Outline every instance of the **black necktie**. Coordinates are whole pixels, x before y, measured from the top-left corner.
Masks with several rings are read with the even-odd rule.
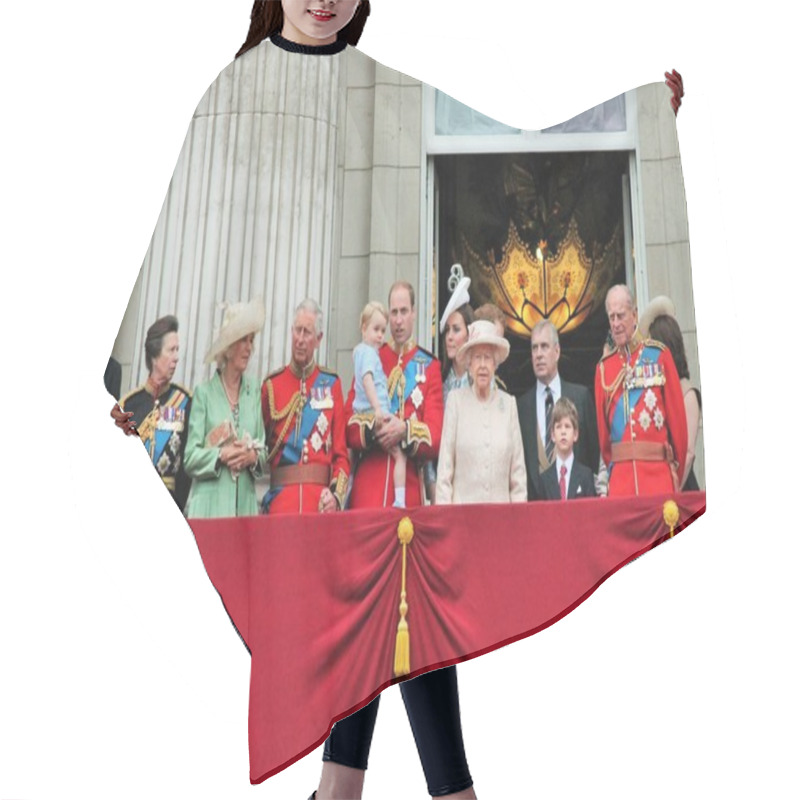
[[[552,392],[549,386],[545,390],[545,445],[546,457],[549,464],[553,462],[554,443],[551,429],[553,413],[553,408],[554,404]]]

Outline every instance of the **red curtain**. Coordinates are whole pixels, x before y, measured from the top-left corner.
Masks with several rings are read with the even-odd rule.
[[[362,707],[388,685],[431,669],[469,659],[540,631],[570,612],[616,570],[671,535],[664,511],[666,501],[674,500],[677,512],[676,533],[705,511],[705,492],[677,495],[504,505],[475,505],[351,511],[335,514],[276,515],[234,519],[190,520],[207,572],[252,656],[249,727],[251,783],[261,782],[316,748],[327,736],[333,722]],[[407,515],[414,533],[406,549],[408,675],[395,676],[404,550],[398,536],[398,524]]]

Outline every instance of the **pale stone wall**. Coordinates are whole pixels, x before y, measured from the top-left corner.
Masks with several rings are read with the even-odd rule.
[[[692,285],[688,222],[678,144],[675,116],[666,98],[670,90],[663,84],[651,84],[637,90],[637,95],[642,201],[644,217],[648,296],[639,301],[666,294],[673,300],[686,348],[689,368],[693,382],[700,388],[697,336]],[[705,487],[702,424],[696,450],[695,472],[701,487]]]
[[[123,366],[122,392],[142,382],[146,375],[142,356],[145,331],[157,317],[174,312],[180,321],[181,357],[175,379],[191,388],[211,375],[203,360],[221,318],[219,303],[263,296],[267,310],[267,326],[257,339],[249,371],[259,378],[287,361],[290,353],[289,331],[293,309],[305,296],[315,297],[325,309],[329,303],[331,270],[336,230],[333,209],[336,189],[340,77],[344,57],[305,59],[265,42],[227,67],[207,91],[194,114],[149,248],[112,353]]]
[[[342,103],[343,144],[339,156],[340,251],[333,264],[329,361],[348,388],[352,377],[352,349],[360,339],[359,316],[363,305],[372,298],[387,303],[388,289],[396,279],[406,279],[416,286],[419,278],[420,248],[420,182],[423,178],[421,140],[422,87],[419,82],[376,63],[356,50],[349,50],[346,65],[346,101]]]

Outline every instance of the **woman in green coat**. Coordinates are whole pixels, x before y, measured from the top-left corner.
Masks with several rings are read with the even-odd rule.
[[[264,432],[258,381],[244,374],[251,356],[255,334],[263,328],[265,317],[263,302],[255,301],[230,305],[226,308],[221,329],[206,358],[206,363],[217,362],[217,370],[210,380],[198,386],[194,393],[184,460],[185,471],[193,480],[186,511],[186,517],[217,518],[254,515],[258,513],[254,478],[262,476],[265,463]]]

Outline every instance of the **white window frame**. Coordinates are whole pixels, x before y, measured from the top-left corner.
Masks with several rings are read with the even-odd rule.
[[[441,155],[623,151],[629,151],[630,219],[625,218],[625,257],[626,279],[629,285],[633,282],[640,307],[648,296],[644,217],[641,201],[642,194],[636,90],[625,92],[626,131],[585,133],[547,133],[523,130],[516,134],[456,135],[440,135],[435,133],[435,107],[436,89],[423,84],[421,162],[425,167],[420,185],[421,200],[420,241],[423,245],[420,252],[419,275],[419,309],[425,309],[426,314],[418,314],[418,340],[426,347],[433,347],[437,337],[433,336],[428,312],[432,307],[433,281],[436,269],[434,259],[436,254],[434,158]]]

